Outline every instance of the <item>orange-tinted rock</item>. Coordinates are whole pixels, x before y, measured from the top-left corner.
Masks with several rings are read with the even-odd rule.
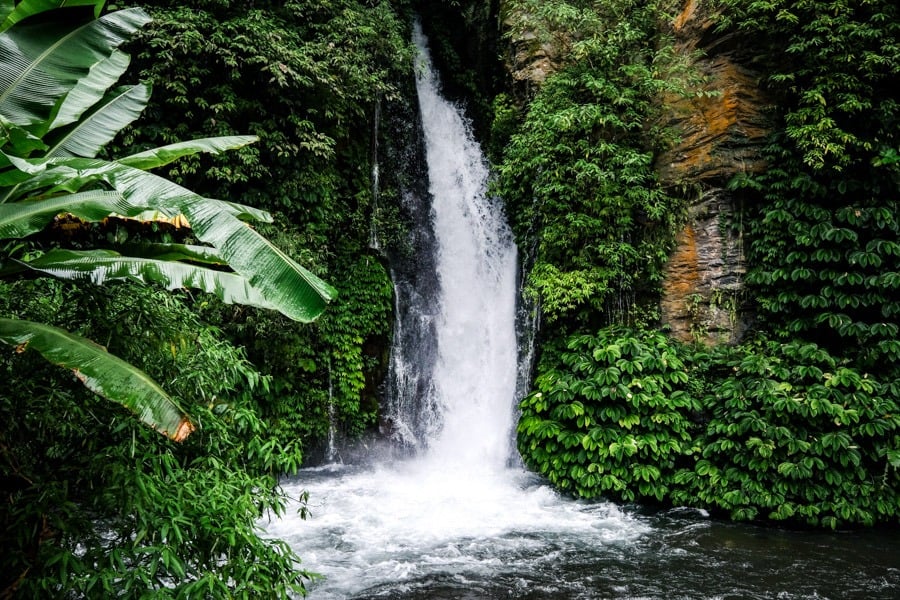
[[[677,246],[671,257],[663,287],[661,310],[663,321],[670,326],[673,337],[685,341],[697,341],[708,344],[738,341],[745,327],[741,313],[742,279],[745,269],[742,234],[738,206],[740,199],[725,188],[729,180],[740,172],[757,172],[765,168],[759,149],[772,127],[766,113],[769,102],[758,86],[760,75],[747,66],[750,57],[741,41],[729,34],[717,34],[712,27],[712,21],[695,0],[686,0],[682,11],[672,23],[679,50],[686,55],[702,51],[694,66],[704,78],[695,95],[688,97],[670,95],[664,98],[667,125],[677,132],[678,141],[657,159],[657,170],[664,184],[699,191],[690,203],[687,223],[676,241]]]

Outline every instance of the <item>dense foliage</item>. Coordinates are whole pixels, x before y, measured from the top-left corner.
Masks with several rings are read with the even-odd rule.
[[[561,350],[544,349],[541,372],[536,381],[536,389],[521,402],[522,415],[518,427],[520,449],[527,462],[561,488],[588,499],[608,494],[628,501],[643,500],[662,501],[669,494],[677,468],[685,465],[684,458],[697,452],[692,417],[699,409],[699,403],[690,389],[690,377],[683,349],[671,344],[664,334],[634,331],[617,327],[602,329],[598,335],[574,335]]]
[[[534,391],[523,400],[518,442],[526,462],[565,489],[584,497],[603,495],[622,499],[708,507],[740,520],[767,519],[830,527],[895,523],[900,519],[900,392],[898,296],[900,273],[898,98],[892,84],[900,73],[900,16],[895,2],[724,1],[718,2],[720,28],[758,45],[757,65],[768,75],[763,84],[775,102],[777,126],[764,151],[769,167],[761,174],[739,176],[730,185],[747,196],[748,287],[758,315],[752,334],[742,345],[709,350],[685,348],[654,333],[597,327],[604,319],[578,317],[574,327],[547,330]],[[588,188],[579,191],[578,181],[598,169],[585,159],[609,146],[605,129],[578,129],[571,139],[567,129],[601,110],[586,102],[573,74],[580,73],[568,62],[542,86],[506,153],[500,178],[521,239],[534,239],[537,251],[531,281],[550,322],[573,310],[603,311],[610,322],[626,321],[607,303],[623,286],[648,286],[663,263],[641,248],[641,236],[628,233],[634,214],[610,211],[607,204],[618,198],[652,198],[657,192],[650,176],[630,176],[629,197],[616,192],[616,165],[640,166],[639,159],[617,163],[621,150],[599,166],[608,170]],[[636,54],[615,47],[609,62],[578,66],[580,36],[556,26],[585,82],[630,66]],[[582,3],[547,3],[545,24],[564,15],[587,22]],[[630,87],[641,89],[641,78],[632,78],[608,104],[629,107]],[[591,26],[605,32],[624,28],[639,11],[627,10],[617,22]],[[633,130],[636,147],[652,147],[652,129]],[[586,218],[582,206],[615,218],[598,224]],[[677,204],[659,203],[669,219]],[[606,246],[615,261],[602,258],[597,250]],[[547,131],[543,144],[534,132]]]
[[[205,319],[220,324],[226,335],[247,348],[249,359],[272,376],[271,393],[261,407],[285,441],[300,437],[310,445],[325,439],[332,415],[341,433],[353,436],[374,422],[377,409],[375,386],[385,368],[392,308],[392,287],[381,255],[369,247],[372,227],[394,228],[388,172],[383,173],[380,206],[374,203],[372,172],[376,140],[389,134],[376,128],[377,115],[387,113],[400,96],[400,86],[409,76],[408,22],[401,3],[343,0],[327,3],[304,0],[247,3],[224,1],[190,3],[153,0],[136,3],[146,7],[156,21],[130,50],[135,58],[130,71],[153,84],[154,94],[145,119],[135,125],[119,143],[126,145],[157,145],[175,137],[222,135],[241,132],[257,135],[260,143],[228,156],[200,158],[174,165],[167,175],[177,181],[187,181],[215,198],[239,192],[244,201],[272,212],[278,225],[260,229],[292,255],[317,268],[316,274],[337,285],[339,293],[324,319],[311,327],[299,326],[275,314],[233,309],[212,301],[199,308]]]
[[[257,397],[269,384],[247,360],[244,352],[223,340],[220,331],[199,321],[178,299],[163,291],[128,286],[83,288],[50,280],[35,280],[0,286],[0,310],[27,318],[75,328],[78,333],[106,342],[111,351],[135,364],[161,382],[195,419],[199,429],[182,444],[171,442],[86,391],[75,379],[31,354],[3,358],[0,382],[0,414],[4,423],[2,440],[3,524],[3,589],[24,598],[65,597],[108,598],[120,595],[188,598],[211,597],[287,597],[288,590],[301,590],[305,573],[298,570],[297,557],[280,541],[262,539],[256,522],[270,511],[282,511],[286,500],[277,487],[278,476],[296,469],[302,460],[299,443],[279,444],[258,414]]]
[[[156,21],[128,50],[135,58],[126,77],[147,80],[155,92],[143,117],[108,145],[102,162],[186,138],[254,133],[260,142],[224,156],[185,156],[157,171],[209,198],[237,199],[272,211],[274,223],[240,228],[239,236],[263,234],[287,254],[339,284],[341,296],[326,319],[302,327],[282,314],[227,303],[213,295],[159,292],[127,285],[88,289],[57,282],[19,277],[0,286],[0,314],[50,323],[93,338],[155,378],[192,417],[197,431],[182,444],[169,443],[83,391],[70,372],[52,373],[29,354],[2,354],[0,466],[4,493],[2,591],[25,597],[259,597],[285,597],[301,591],[306,576],[287,545],[260,536],[259,519],[282,510],[286,501],[277,481],[299,468],[309,441],[324,438],[333,417],[347,434],[356,434],[374,422],[376,387],[384,364],[392,304],[391,286],[380,255],[368,248],[372,224],[380,218],[373,201],[371,173],[377,109],[396,100],[395,78],[409,76],[406,23],[388,2],[254,4],[207,2],[189,9],[175,2],[152,9]],[[3,251],[25,261],[42,258],[43,249],[64,243],[76,249],[110,245],[117,249],[161,242],[182,250],[203,236],[166,213],[169,222],[149,224],[113,219],[88,225],[70,216],[30,232],[25,244],[11,243]],[[231,205],[245,216],[263,216],[263,210]],[[392,190],[380,190],[387,206]],[[219,282],[227,271],[216,263]],[[212,257],[193,254],[190,262]]]
[[[900,390],[897,378],[863,373],[811,342],[763,342],[703,351],[672,342],[664,334],[611,327],[592,335],[573,335],[562,350],[545,350],[535,390],[522,401],[518,444],[527,463],[563,489],[585,498],[604,496],[622,500],[704,507],[740,520],[760,518],[829,526],[897,521],[898,515],[900,451],[895,443],[900,421],[896,399]]]
[[[536,298],[547,324],[564,331],[569,327],[595,327],[614,320],[631,322],[636,316],[635,297],[645,303],[657,289],[680,214],[679,203],[658,185],[653,168],[654,151],[663,143],[663,132],[650,127],[656,113],[652,99],[664,89],[675,89],[677,78],[666,76],[668,46],[660,36],[659,3],[613,1],[584,3],[560,2],[513,2],[511,10],[523,11],[512,33],[537,31],[560,48],[564,64],[546,80],[528,106],[524,121],[508,143],[499,168],[498,192],[505,200],[520,246],[534,253],[527,288]]]

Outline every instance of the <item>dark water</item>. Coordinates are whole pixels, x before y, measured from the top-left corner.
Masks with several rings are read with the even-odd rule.
[[[489,574],[470,571],[435,573],[397,585],[393,582],[362,591],[352,597],[358,599],[447,599],[490,600],[507,598],[528,599],[720,599],[900,599],[900,548],[896,532],[817,533],[793,532],[714,522],[697,517],[669,513],[647,519],[653,531],[635,543],[586,547],[571,539],[535,544],[507,557],[498,557],[498,564]],[[515,566],[529,563],[533,567],[523,571]]]
[[[415,464],[356,468],[336,465],[302,472],[300,479],[285,486],[292,494],[310,490],[310,520],[288,517],[269,526],[270,533],[287,540],[304,559],[304,566],[325,576],[310,585],[310,600],[356,599],[435,600],[553,599],[558,600],[607,599],[873,599],[900,599],[900,531],[887,529],[846,532],[796,531],[719,521],[691,508],[655,512],[603,502],[579,502],[560,496],[531,475],[515,470],[492,474],[444,472]]]

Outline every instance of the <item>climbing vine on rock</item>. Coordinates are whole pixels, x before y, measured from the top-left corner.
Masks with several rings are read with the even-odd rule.
[[[663,76],[665,50],[653,51],[657,44],[666,45],[659,34],[660,12],[656,3],[619,2],[579,3],[557,1],[548,3],[514,2],[509,10],[518,16],[511,29],[513,35],[526,36],[532,31],[565,48],[559,70],[548,77],[530,103],[519,130],[512,135],[499,166],[498,192],[505,199],[520,245],[533,253],[534,262],[526,287],[538,301],[546,321],[563,329],[576,323],[595,327],[614,320],[632,320],[634,299],[654,298],[680,213],[679,201],[666,193],[658,183],[653,168],[654,153],[662,141],[662,133],[650,127],[654,114],[653,97],[676,84]],[[508,121],[508,110],[499,117]]]

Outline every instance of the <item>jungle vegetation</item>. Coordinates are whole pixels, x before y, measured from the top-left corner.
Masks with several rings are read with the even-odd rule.
[[[0,382],[0,479],[3,491],[0,597],[289,597],[309,576],[287,544],[259,537],[258,520],[287,505],[277,481],[309,459],[333,422],[349,438],[374,430],[392,323],[392,290],[384,253],[369,247],[373,222],[388,248],[402,253],[400,191],[384,166],[377,206],[372,187],[374,148],[391,142],[377,120],[409,102],[409,2],[349,0],[238,3],[228,0],[118,2],[68,1],[68,7],[8,22],[9,15],[62,2],[0,0],[5,36],[141,15],[92,76],[108,83],[72,105],[57,91],[33,121],[19,121],[0,100],[0,232],[3,238],[0,295]],[[900,265],[898,100],[894,87],[900,68],[900,10],[892,0],[822,2],[815,0],[716,0],[720,29],[755,40],[777,126],[764,150],[771,168],[729,184],[748,199],[742,221],[749,260],[746,311],[756,316],[752,329],[738,345],[711,348],[675,343],[660,328],[657,302],[664,268],[684,215],[685,193],[659,184],[653,160],[672,140],[658,118],[660,93],[692,94],[692,74],[667,37],[673,2],[509,0],[530,18],[502,25],[554,37],[568,45],[556,72],[537,89],[514,90],[496,65],[474,65],[465,52],[500,47],[494,1],[456,0],[419,6],[442,54],[436,63],[456,66],[454,89],[468,104],[497,170],[496,186],[528,263],[526,295],[541,314],[540,353],[531,393],[522,399],[518,439],[524,461],[567,494],[651,504],[700,506],[732,519],[832,528],[897,523],[900,504],[900,307]],[[27,329],[70,333],[80,349],[91,339],[154,384],[193,431],[179,443],[161,435],[42,356],[20,336]],[[188,210],[211,207],[282,251],[284,265],[300,265],[320,300],[333,297],[325,312],[280,306],[278,300]],[[179,193],[131,202],[117,185],[126,172]],[[106,132],[85,150],[54,153],[63,134],[84,122]],[[116,128],[98,125],[106,106],[122,106]],[[36,195],[59,204],[44,212],[27,203]],[[2,66],[0,88],[7,89],[11,67]],[[83,111],[59,121],[67,104]],[[447,14],[465,27],[441,27]],[[105,262],[104,274],[94,286],[89,280]]]
[[[552,34],[568,46],[560,65],[523,108],[500,160],[498,191],[505,199],[521,245],[531,249],[533,264],[526,287],[545,316],[534,390],[522,402],[518,446],[527,463],[561,488],[582,497],[704,507],[736,520],[757,520],[830,527],[897,523],[900,516],[900,340],[900,278],[900,174],[897,93],[890,87],[900,73],[900,28],[896,3],[884,1],[846,2],[722,0],[716,3],[719,29],[755,42],[766,91],[774,98],[774,130],[764,150],[768,169],[734,178],[728,186],[745,197],[746,212],[740,218],[748,244],[747,309],[756,318],[741,344],[709,348],[678,344],[659,332],[656,309],[661,273],[685,204],[681,193],[661,187],[651,165],[671,133],[655,127],[661,107],[651,101],[654,92],[691,93],[691,76],[674,60],[673,43],[666,35],[670,3],[616,2],[514,2],[527,16],[519,26]],[[497,130],[511,131],[505,115]]]

